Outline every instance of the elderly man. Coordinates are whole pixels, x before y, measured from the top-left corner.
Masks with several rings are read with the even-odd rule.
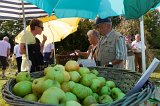
[[[2,78],[6,77],[5,74],[6,66],[8,58],[10,55],[10,49],[11,47],[9,41],[9,39],[6,35],[1,42],[0,40],[0,59],[2,66]]]
[[[142,73],[142,43],[141,39],[140,34],[136,34],[135,36],[135,40],[131,43],[133,44],[131,44],[134,50],[135,60],[135,67],[136,71]],[[145,46],[145,48],[146,48],[146,47]]]
[[[97,17],[94,24],[92,25],[95,26],[96,30],[100,33],[102,37],[101,38],[98,45],[97,57],[96,59],[98,64],[102,66],[109,66],[109,63],[113,65],[114,68],[124,68],[124,62],[126,59],[127,54],[125,40],[123,35],[122,35],[118,32],[117,32],[113,29],[112,28],[112,23],[110,18],[101,19],[100,17]]]

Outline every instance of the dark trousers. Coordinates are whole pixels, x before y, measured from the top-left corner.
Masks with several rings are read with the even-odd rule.
[[[18,71],[19,73],[21,70],[22,57],[17,57],[16,59]]]
[[[140,53],[135,53],[135,70],[140,73],[142,73],[142,54]]]
[[[6,57],[2,56],[0,56],[0,61],[2,65],[2,70],[5,70],[7,65],[7,62]]]
[[[43,59],[44,63],[48,65],[49,64],[53,64],[54,63],[52,58],[50,58],[51,52],[46,52],[42,55],[44,55]]]

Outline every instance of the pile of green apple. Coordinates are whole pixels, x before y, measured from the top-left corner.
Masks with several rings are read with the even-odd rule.
[[[122,99],[125,95],[115,84],[112,80],[107,80],[103,77],[99,76],[99,75],[98,71],[94,69],[90,70],[86,67],[79,67],[79,65],[76,61],[72,60],[69,60],[65,65],[65,66],[58,64],[54,66],[50,66],[44,69],[44,76],[36,79],[31,78],[29,73],[27,72],[19,72],[16,78],[16,83],[13,88],[13,93],[17,96],[19,96],[29,101],[34,101],[46,104],[68,106],[93,106],[98,104],[111,103],[114,101]]]

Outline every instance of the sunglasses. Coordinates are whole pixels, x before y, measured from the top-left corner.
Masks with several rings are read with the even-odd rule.
[[[36,25],[39,27],[43,30],[44,28],[45,27],[41,26]]]

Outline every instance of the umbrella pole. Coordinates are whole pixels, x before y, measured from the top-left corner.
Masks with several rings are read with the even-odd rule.
[[[29,68],[28,72],[30,73],[30,66],[31,64],[29,62],[28,49],[28,47],[26,37],[27,36],[26,33],[26,22],[25,17],[24,4],[23,0],[22,1],[22,7],[23,15],[23,19],[24,31],[25,45],[26,51],[26,55],[27,63],[29,64],[27,64]]]
[[[146,67],[145,54],[145,50],[144,37],[144,20],[142,15],[140,18],[140,31],[142,44],[142,72],[144,73],[146,71]]]
[[[56,53],[55,49],[54,36],[53,31],[51,29],[49,21],[51,21],[51,19],[49,17],[48,26],[51,31],[53,37],[53,41],[54,51],[54,64],[56,64],[56,54],[55,51]]]

